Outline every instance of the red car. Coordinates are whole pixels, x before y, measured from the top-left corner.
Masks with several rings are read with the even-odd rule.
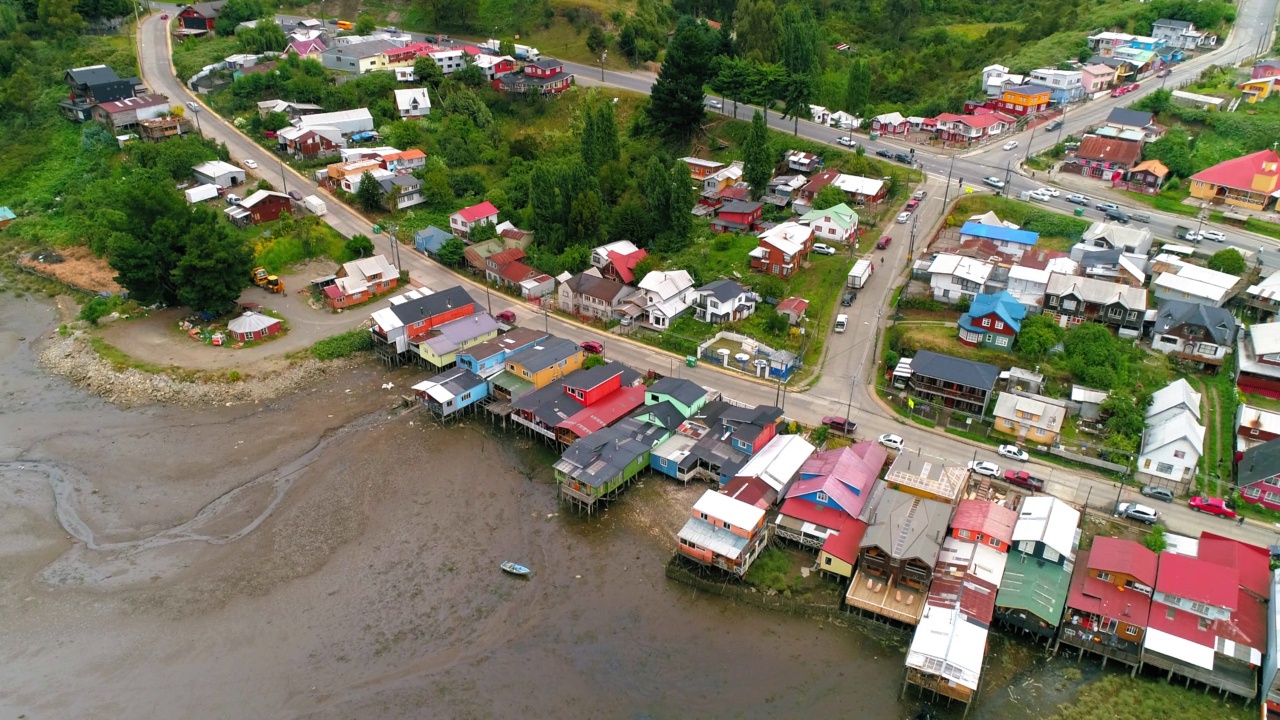
[[[168,14],[162,14],[161,16],[161,20],[166,20],[169,18]]]
[[[507,324],[514,324],[516,321],[516,316],[514,312],[510,310],[506,310],[498,313],[494,318],[499,322]]]
[[[884,249],[888,248],[891,242],[891,237],[887,235],[880,238],[876,245],[876,249]]]
[[[1207,513],[1217,515],[1225,518],[1232,519],[1236,518],[1237,514],[1235,510],[1227,506],[1223,499],[1206,496],[1196,496],[1191,498],[1188,502],[1189,507],[1194,511]]]
[[[590,354],[599,355],[603,353],[604,347],[602,343],[598,341],[593,341],[589,340],[581,343],[580,346],[586,353]]]
[[[1126,93],[1135,91],[1141,88],[1139,83],[1134,83],[1130,85],[1125,89]]]
[[[1038,478],[1031,476],[1027,471],[1007,470],[1004,475],[1004,480],[1009,483],[1027,489],[1035,491],[1042,491],[1044,486],[1044,481]]]
[[[1116,88],[1112,91],[1110,96],[1114,98],[1120,97],[1128,92],[1127,87],[1122,86]]]
[[[917,208],[919,204],[919,200],[913,199],[905,204],[904,210],[908,212],[912,212]]]

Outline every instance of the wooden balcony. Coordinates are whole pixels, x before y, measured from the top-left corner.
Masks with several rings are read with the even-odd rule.
[[[1059,638],[1060,643],[1076,648],[1081,651],[1093,653],[1108,659],[1116,660],[1131,666],[1137,665],[1141,660],[1141,644],[1121,639],[1112,634],[1083,630],[1068,624],[1062,626]]]
[[[880,616],[913,627],[919,623],[927,593],[909,589],[881,580],[859,570],[846,593],[845,603],[851,607]]]
[[[1143,664],[1154,666],[1167,671],[1167,681],[1176,675],[1237,695],[1250,701],[1256,697],[1258,680],[1257,670],[1232,661],[1216,653],[1214,660],[1215,669],[1211,671],[1156,652],[1143,652],[1142,659]]]

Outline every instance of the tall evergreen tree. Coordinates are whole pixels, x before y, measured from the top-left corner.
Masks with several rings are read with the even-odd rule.
[[[599,137],[602,158],[605,163],[620,160],[620,144],[614,109],[612,103],[602,100],[597,111],[597,130]]]
[[[644,242],[645,246],[652,247],[655,240],[669,229],[669,213],[671,188],[667,169],[657,156],[650,158],[645,169],[645,173],[638,185],[648,221]]]
[[[355,195],[356,200],[363,210],[369,212],[381,209],[384,193],[381,184],[367,171],[362,174],[359,186]]]
[[[716,72],[710,82],[711,88],[725,97],[732,100],[734,105],[734,117],[737,115],[738,104],[740,100],[747,100],[750,96],[753,68],[752,63],[746,59],[721,56],[716,59]]]
[[[870,64],[864,60],[856,60],[851,63],[848,73],[844,103],[845,111],[858,117],[864,112],[869,101],[872,78]]]
[[[667,229],[660,240],[659,248],[662,253],[673,253],[678,252],[688,246],[692,240],[693,224],[692,209],[697,200],[690,183],[687,168],[682,167],[682,163],[678,163],[669,170],[668,178],[669,184],[667,215]]]
[[[232,235],[225,224],[218,221],[216,211],[202,207],[194,209],[185,244],[187,249],[173,271],[177,299],[184,305],[196,311],[221,311],[232,306],[248,283],[254,263],[254,256],[248,244]]]
[[[741,0],[735,12],[733,25],[736,38],[737,51],[742,56],[756,63],[770,63],[778,60],[777,41],[783,30],[781,16],[772,0]]]
[[[681,18],[667,48],[667,53],[657,80],[653,85],[648,114],[649,121],[661,134],[670,139],[683,140],[692,136],[700,127],[705,115],[704,104],[704,86],[711,76],[713,55],[716,45],[715,36],[706,24],[687,16]]]
[[[794,6],[788,6],[783,18],[783,30],[779,44],[781,59],[787,73],[783,94],[785,115],[794,119],[794,132],[798,135],[798,118],[809,116],[809,106],[816,95],[819,60],[819,28],[809,10],[797,11]]]
[[[763,195],[772,176],[773,163],[770,151],[767,123],[761,112],[757,110],[753,116],[750,130],[743,147],[744,163],[744,179],[749,185],[752,199],[757,200]]]

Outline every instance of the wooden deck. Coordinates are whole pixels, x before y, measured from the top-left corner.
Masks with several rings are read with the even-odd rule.
[[[1215,658],[1215,670],[1211,671],[1155,652],[1148,651],[1143,653],[1141,666],[1152,666],[1167,671],[1166,682],[1172,682],[1175,675],[1185,678],[1185,685],[1189,686],[1189,681],[1196,681],[1224,693],[1230,693],[1251,701],[1256,696],[1258,680],[1257,671],[1223,661],[1221,657]]]
[[[876,580],[859,569],[846,593],[845,602],[850,607],[908,625],[913,626],[918,624],[923,611],[926,594],[892,586],[892,584]],[[869,580],[873,583],[871,588],[867,588]]]
[[[1077,661],[1087,652],[1098,655],[1104,659],[1104,668],[1107,660],[1116,660],[1137,669],[1141,657],[1139,644],[1117,640],[1112,636],[1084,631],[1065,623],[1060,628],[1057,644],[1079,649]],[[1055,653],[1059,647],[1055,646]]]

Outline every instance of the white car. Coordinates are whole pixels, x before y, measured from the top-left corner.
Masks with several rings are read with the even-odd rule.
[[[1225,234],[1219,231],[1213,230],[1204,230],[1199,233],[1200,238],[1216,242],[1224,242],[1226,238]]]
[[[1003,150],[1008,151],[1017,148],[1019,144],[1018,141],[1012,140],[1007,142],[1002,146]]]
[[[1159,520],[1159,514],[1154,508],[1136,503],[1119,503],[1116,508],[1115,515],[1121,517],[1129,518],[1149,525],[1153,525]]]
[[[902,212],[897,216],[896,221],[899,224],[904,224],[910,220],[911,216],[911,212]]]
[[[722,104],[720,101],[712,99],[707,101],[708,107],[715,109],[722,109]]]
[[[883,446],[900,451],[904,449],[904,440],[902,437],[892,434],[883,434],[878,437],[877,442]]]
[[[1038,190],[1040,193],[1048,195],[1052,197],[1059,197],[1060,192],[1057,188],[1047,187],[1043,187]]]
[[[194,101],[188,101],[186,104],[188,108],[193,110],[198,111],[200,108],[199,104]]]
[[[1028,199],[1035,200],[1041,202],[1049,202],[1053,197],[1051,196],[1041,190],[1035,190],[1028,193]]]
[[[998,189],[1003,189],[1005,186],[1005,182],[993,176],[991,177],[983,178],[983,183],[991,187]]]
[[[997,453],[1003,457],[1019,461],[1027,461],[1029,458],[1029,454],[1015,445],[1008,444],[999,446]]]
[[[991,477],[999,477],[1000,473],[1000,468],[994,463],[986,461],[972,461],[967,464],[968,469],[971,473]]]
[[[812,248],[812,252],[824,255],[833,255],[837,252],[834,247],[821,243],[815,243]]]
[[[247,168],[252,169],[257,169],[258,165],[255,160],[249,159],[245,159],[242,164]]]
[[[856,147],[857,143],[851,136],[845,136],[838,138],[837,143],[843,146],[851,148]]]

